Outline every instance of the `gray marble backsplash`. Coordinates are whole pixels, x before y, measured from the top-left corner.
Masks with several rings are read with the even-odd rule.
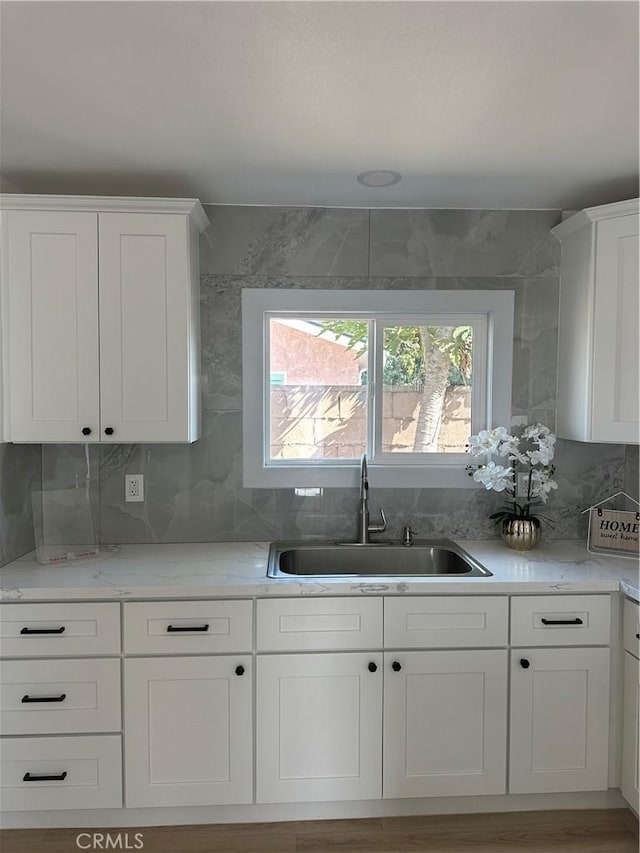
[[[625,488],[623,489],[633,498],[640,500],[640,472],[639,467],[640,447],[636,446],[628,446],[626,449]]]
[[[103,543],[257,540],[312,537],[343,538],[354,536],[358,494],[352,489],[326,489],[320,498],[300,498],[290,489],[245,489],[242,485],[242,423],[241,292],[242,287],[362,289],[511,289],[515,291],[513,415],[555,426],[559,246],[548,230],[560,220],[559,211],[368,210],[208,206],[211,226],[201,238],[201,308],[203,399],[203,439],[191,445],[145,445],[92,447],[87,457],[83,446],[42,446],[43,488],[71,488],[86,478],[99,497],[97,522]],[[638,468],[637,456],[618,445],[592,445],[559,440],[556,458],[559,486],[545,509],[556,527],[546,535],[571,539],[585,537],[586,521],[580,510],[623,486]],[[410,524],[421,536],[492,537],[496,533],[488,517],[501,499],[496,493],[473,489],[430,489],[427,481],[423,489],[377,489],[371,493],[372,510],[383,504],[388,516],[391,536],[399,536],[402,524]],[[124,503],[124,473],[145,474],[145,503]]]
[[[41,464],[41,447],[36,445],[0,444],[0,566],[5,564],[32,550],[35,546],[31,493],[42,488]]]

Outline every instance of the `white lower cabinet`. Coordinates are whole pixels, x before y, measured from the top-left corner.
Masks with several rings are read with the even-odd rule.
[[[610,649],[606,648],[511,649],[510,777],[509,793],[536,793],[603,790],[608,787],[609,689]]]
[[[224,804],[244,804],[252,802],[253,785],[252,716],[252,668],[250,655],[228,655],[223,656],[132,658],[124,661],[124,709],[126,805],[130,807]]]
[[[120,660],[108,659],[23,660],[3,661],[0,670],[0,729],[3,735],[50,734],[101,732],[121,732]]]
[[[0,799],[4,811],[112,808],[122,808],[121,735],[100,736],[82,736],[31,738],[16,737],[0,739]]]
[[[383,794],[385,798],[446,796],[506,793],[507,650],[455,650],[451,651],[418,651],[385,653],[384,724],[384,771]]]
[[[640,758],[639,754],[640,746],[640,716],[639,712],[640,700],[640,661],[627,650],[624,655],[624,693],[623,716],[623,741],[621,791],[624,797],[633,808],[637,814],[640,813]]]
[[[638,657],[640,633],[640,606],[626,597],[624,603],[623,627],[624,685],[621,784],[621,793],[637,814],[640,813],[640,668]]]
[[[122,807],[123,772],[126,808],[213,805],[289,803],[594,791],[608,788],[610,680],[609,617],[611,599],[604,596],[400,596],[266,598],[257,602],[254,637],[253,602],[227,600],[124,603],[123,713],[121,738],[119,607],[114,604],[3,604],[3,654],[0,687],[2,809],[9,811]],[[622,792],[633,808],[638,809],[638,606],[626,601],[624,624],[625,674]]]
[[[257,742],[256,781],[257,803],[377,799],[381,797],[382,759],[382,653],[344,653],[261,655],[257,661]]]

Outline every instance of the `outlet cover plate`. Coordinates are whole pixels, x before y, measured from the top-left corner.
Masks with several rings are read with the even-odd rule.
[[[144,474],[125,474],[125,502],[144,502]]]

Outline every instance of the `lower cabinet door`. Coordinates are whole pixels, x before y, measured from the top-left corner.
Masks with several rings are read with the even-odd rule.
[[[535,793],[604,790],[608,787],[609,687],[610,652],[608,648],[540,648],[534,649],[511,649],[510,793]]]
[[[506,787],[506,758],[507,654],[506,650],[456,650],[452,651],[420,651],[385,653],[384,728],[384,779],[383,792],[385,798],[445,796],[505,793]]]
[[[252,686],[251,657],[246,655],[215,657],[130,658],[124,661],[125,774],[127,807],[220,804],[243,804],[252,802]]]
[[[377,799],[381,797],[382,657],[380,653],[353,653],[266,655],[257,659],[257,803]]]
[[[0,803],[4,811],[122,808],[122,786],[121,739],[119,735],[27,738],[23,737],[0,738]]]
[[[639,729],[640,725],[639,705],[640,691],[640,665],[638,659],[627,651],[624,655],[624,694],[623,717],[622,768],[621,790],[624,797],[636,812],[640,812],[639,755],[640,745]]]

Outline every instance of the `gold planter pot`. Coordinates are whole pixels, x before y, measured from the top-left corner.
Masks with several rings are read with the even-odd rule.
[[[541,525],[540,520],[534,517],[528,518],[511,518],[502,520],[501,533],[503,539],[509,547],[515,550],[522,551],[530,550],[534,548],[539,544],[541,537]]]

